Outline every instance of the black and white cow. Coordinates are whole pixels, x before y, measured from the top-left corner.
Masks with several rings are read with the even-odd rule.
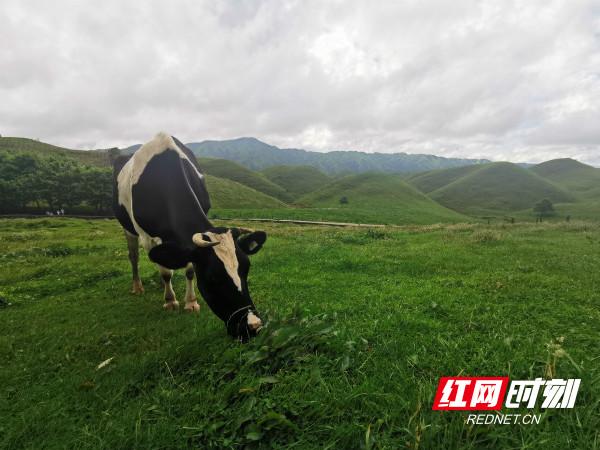
[[[114,208],[116,216],[125,231],[133,277],[132,294],[143,293],[143,288],[138,271],[138,252],[140,240],[150,259],[157,264],[164,284],[165,310],[175,310],[179,307],[171,283],[173,270],[186,267],[185,311],[195,312],[200,310],[194,291],[193,280],[195,273],[199,291],[213,312],[224,321],[228,334],[244,340],[256,334],[263,326],[248,291],[247,279],[250,266],[249,255],[258,252],[266,240],[266,232],[234,228],[214,227],[207,218],[210,202],[204,179],[193,153],[177,139],[164,133],[159,133],[155,138],[141,147],[130,157],[119,157],[114,164]]]

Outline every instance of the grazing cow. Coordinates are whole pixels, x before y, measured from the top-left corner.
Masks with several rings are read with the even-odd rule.
[[[125,232],[133,276],[132,294],[143,293],[143,288],[138,271],[138,252],[140,240],[150,259],[157,264],[164,284],[165,310],[177,310],[178,304],[171,283],[173,270],[186,267],[185,310],[192,312],[200,311],[194,291],[193,279],[196,274],[198,289],[210,308],[225,324],[227,331],[231,336],[245,340],[257,334],[262,324],[248,291],[247,279],[250,266],[249,255],[258,252],[266,240],[266,232],[234,228],[214,227],[207,218],[210,202],[204,179],[193,153],[177,139],[161,132],[155,138],[141,147],[130,157],[118,157],[114,163],[114,212]]]

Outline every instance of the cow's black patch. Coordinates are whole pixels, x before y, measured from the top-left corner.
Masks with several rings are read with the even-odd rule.
[[[175,242],[165,242],[151,249],[149,253],[149,258],[154,262],[162,266],[173,270],[183,268],[194,259],[193,253],[196,249],[193,246],[185,247]]]
[[[139,178],[138,182],[132,186],[132,196],[133,214],[138,225],[152,237],[158,237],[164,242],[175,242],[181,245],[192,245],[192,235],[198,232],[210,229],[211,225],[202,208],[194,187],[208,197],[205,190],[200,184],[198,176],[188,163],[182,159],[177,151],[168,149],[152,157],[147,164]]]
[[[184,169],[190,181],[190,185],[201,205],[205,215],[207,215],[211,207],[210,199],[208,193],[205,182],[205,178],[198,177],[196,171],[202,174],[204,173],[197,161],[192,151],[176,138],[172,136],[173,139],[181,151],[187,156],[187,160],[184,160]]]

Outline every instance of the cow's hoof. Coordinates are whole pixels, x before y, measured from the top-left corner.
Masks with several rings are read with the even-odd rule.
[[[138,294],[142,294],[144,293],[144,289],[140,279],[138,280],[133,282],[131,290],[131,294],[138,295]]]
[[[179,303],[176,301],[172,301],[164,304],[163,307],[166,310],[170,310],[175,311],[179,309]]]
[[[186,303],[186,304],[184,308],[185,311],[191,313],[196,313],[200,311],[200,305],[196,302],[198,301],[194,301],[192,302]]]

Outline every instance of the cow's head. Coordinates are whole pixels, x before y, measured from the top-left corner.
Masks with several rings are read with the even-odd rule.
[[[195,233],[188,247],[172,242],[164,242],[150,251],[149,256],[151,260],[167,268],[174,269],[185,267],[191,261],[194,265],[199,291],[213,312],[224,322],[229,334],[244,341],[258,333],[262,327],[262,323],[249,294],[247,279],[250,267],[249,255],[255,254],[262,248],[267,236],[265,232],[233,228],[213,228],[202,233]]]

